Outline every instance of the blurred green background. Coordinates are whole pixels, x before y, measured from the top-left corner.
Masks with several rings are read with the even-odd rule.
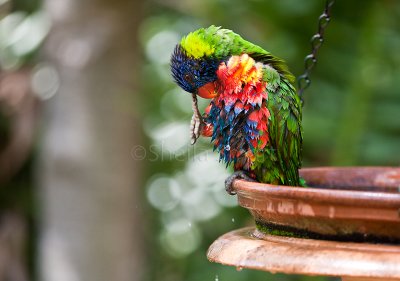
[[[209,140],[202,140],[193,147],[189,145],[189,124],[191,116],[191,97],[173,83],[169,69],[169,59],[174,46],[182,36],[195,29],[213,24],[229,28],[285,60],[296,77],[304,71],[304,56],[310,52],[310,38],[317,30],[317,21],[326,1],[266,0],[215,0],[159,1],[0,0],[0,267],[0,281],[47,280],[51,281],[130,280],[156,281],[333,280],[338,278],[295,276],[237,269],[208,262],[206,256],[207,247],[219,236],[229,231],[254,224],[247,211],[237,207],[236,200],[224,192],[223,181],[229,173],[211,150]],[[316,68],[311,75],[312,85],[304,94],[304,166],[400,165],[400,84],[396,77],[400,77],[400,2],[395,0],[367,0],[363,1],[336,1]]]

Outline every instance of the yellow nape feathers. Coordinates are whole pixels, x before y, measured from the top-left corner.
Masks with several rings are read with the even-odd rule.
[[[181,45],[188,55],[196,59],[197,59],[214,54],[215,50],[214,46],[207,42],[206,41],[204,37],[205,30],[204,29],[200,29],[196,31],[188,34],[187,36],[182,39],[180,43]]]

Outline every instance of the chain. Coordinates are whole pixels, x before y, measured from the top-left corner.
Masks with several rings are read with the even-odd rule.
[[[331,9],[336,0],[327,0],[326,3],[325,8],[323,12],[319,18],[318,25],[318,31],[311,39],[311,44],[312,52],[306,56],[304,61],[305,63],[305,72],[298,77],[298,93],[302,101],[303,99],[303,94],[304,90],[310,86],[311,82],[309,76],[312,70],[315,66],[317,62],[317,58],[318,52],[321,46],[324,41],[324,36],[325,30],[329,23],[331,19]]]

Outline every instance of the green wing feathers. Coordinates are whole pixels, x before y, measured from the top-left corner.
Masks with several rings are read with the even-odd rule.
[[[268,126],[270,141],[263,154],[257,156],[254,167],[257,178],[262,182],[297,186],[301,186],[302,182],[299,177],[298,170],[301,166],[302,129],[301,122],[302,111],[301,102],[294,87],[285,77],[278,74],[274,68],[266,66],[264,69],[264,78],[267,83],[268,96],[267,107],[271,114]]]

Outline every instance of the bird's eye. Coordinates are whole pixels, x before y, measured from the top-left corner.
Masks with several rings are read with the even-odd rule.
[[[184,79],[188,82],[192,82],[192,78],[189,74],[185,74],[184,77]]]

